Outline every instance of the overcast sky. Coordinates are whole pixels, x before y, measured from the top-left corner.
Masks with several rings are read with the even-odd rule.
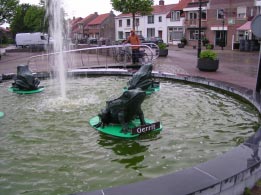
[[[110,1],[111,0],[61,0],[64,4],[64,8],[69,18],[72,18],[73,16],[78,17],[83,17],[83,18],[95,12],[99,12],[97,13],[100,14],[108,13],[112,10],[115,14],[116,15],[120,14],[119,12],[115,12],[112,8]],[[41,0],[19,0],[20,4],[25,3],[33,4],[38,5],[40,1]],[[163,0],[165,1],[165,5],[168,4],[174,4],[179,2],[179,0]],[[154,4],[157,5],[159,4],[159,0],[154,0]],[[3,27],[7,27],[10,25],[8,24],[4,24]]]
[[[108,13],[112,10],[111,1],[109,0],[62,0],[64,3],[64,7],[66,12],[69,16],[71,19],[73,16],[78,17],[85,17],[92,13],[97,12],[100,14]],[[20,0],[20,3],[39,4],[40,0]],[[165,4],[173,4],[178,2],[180,0],[164,0],[165,2]],[[154,0],[154,4],[159,4],[159,0]],[[115,13],[116,15],[119,13]]]

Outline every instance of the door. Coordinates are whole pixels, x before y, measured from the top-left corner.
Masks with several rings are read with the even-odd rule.
[[[158,31],[158,37],[162,38],[162,31],[160,31],[162,30]]]
[[[222,31],[222,30],[220,31],[216,31],[215,41],[215,45],[217,46],[224,47],[227,45],[227,31]]]

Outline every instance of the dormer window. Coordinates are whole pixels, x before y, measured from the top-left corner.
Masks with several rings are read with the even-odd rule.
[[[180,21],[180,11],[172,11],[171,14],[171,21]]]

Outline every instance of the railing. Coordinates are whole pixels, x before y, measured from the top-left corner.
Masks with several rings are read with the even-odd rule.
[[[144,64],[153,63],[158,57],[159,53],[159,49],[156,44],[150,43],[150,45],[132,45],[128,44],[120,45],[113,45],[109,46],[93,47],[78,49],[62,51],[63,52],[48,53],[40,55],[33,56],[29,58],[27,63],[32,71],[36,72],[40,72],[47,71],[47,72],[56,71],[58,63],[62,63],[61,60],[63,61],[64,65],[64,69],[67,71],[74,69],[93,68],[108,68],[121,67],[125,68],[132,65],[132,59],[131,46],[139,46],[140,50],[138,58],[139,58],[139,64]]]

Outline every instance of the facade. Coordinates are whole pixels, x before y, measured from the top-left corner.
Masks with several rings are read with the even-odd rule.
[[[185,21],[184,23],[185,29],[185,33],[184,37],[188,40],[188,45],[193,45],[191,46],[197,45],[199,36],[199,2],[197,1],[193,1],[189,3],[188,3],[187,7],[186,7],[183,9],[185,17]],[[201,8],[202,12],[201,17],[201,32],[202,38],[207,37],[207,14],[207,10],[209,5],[209,1],[202,1],[201,4]]]
[[[176,4],[172,10],[171,10],[167,16],[167,43],[171,43],[172,44],[177,45],[184,36],[185,32],[186,29],[184,25],[185,23],[185,12],[182,10],[193,0],[182,0],[177,4]]]
[[[113,12],[111,10],[111,12],[106,14],[102,14],[95,18],[95,19],[88,23],[88,37],[91,38],[95,38],[100,40],[104,39],[112,41],[116,40],[115,39],[115,25],[114,20],[115,16]]]
[[[74,41],[75,40],[79,40],[80,38],[79,36],[78,38],[78,33],[76,32],[80,31],[78,23],[79,22],[84,18],[79,17],[77,18],[74,17],[72,20],[69,20],[70,30],[70,36],[69,34],[70,38]]]
[[[166,42],[167,42],[168,33],[167,28],[168,30],[168,24],[173,22],[175,21],[172,21],[167,17],[171,10],[173,10],[176,4],[165,5],[163,0],[160,0],[158,5],[153,6],[153,10],[151,14],[146,16],[136,15],[135,18],[136,22],[135,23],[136,25],[135,30],[138,35],[141,35],[148,38],[153,37],[161,37],[165,43]],[[132,18],[131,14],[121,14],[115,17],[116,36],[115,39],[118,40],[122,40],[126,39],[129,35],[132,28]]]
[[[251,32],[251,21],[256,15],[260,14],[260,1],[254,0],[247,0],[249,1],[241,0],[202,0],[201,7],[202,5],[201,24],[201,30],[202,40],[206,39],[215,47],[219,47],[227,49],[239,49],[241,40],[255,40],[255,38]],[[188,41],[188,44],[193,46],[198,44],[199,24],[199,0],[194,0],[193,2],[189,3],[187,7],[183,9],[185,13],[185,36]]]
[[[105,14],[98,15],[97,11],[93,14],[91,14],[84,18],[72,18],[74,19],[70,21],[71,31],[71,32],[70,36],[73,41],[73,42],[80,43],[87,43],[87,39],[92,38],[98,39],[99,40],[104,39],[114,41],[115,39],[115,33],[114,18],[115,16],[113,12],[112,12]]]
[[[76,26],[75,30],[73,31],[74,37],[75,39],[80,40],[86,40],[88,37],[88,23],[95,19],[97,16],[98,18],[98,13],[96,12],[93,14],[91,14],[84,18],[80,20],[75,24]]]

